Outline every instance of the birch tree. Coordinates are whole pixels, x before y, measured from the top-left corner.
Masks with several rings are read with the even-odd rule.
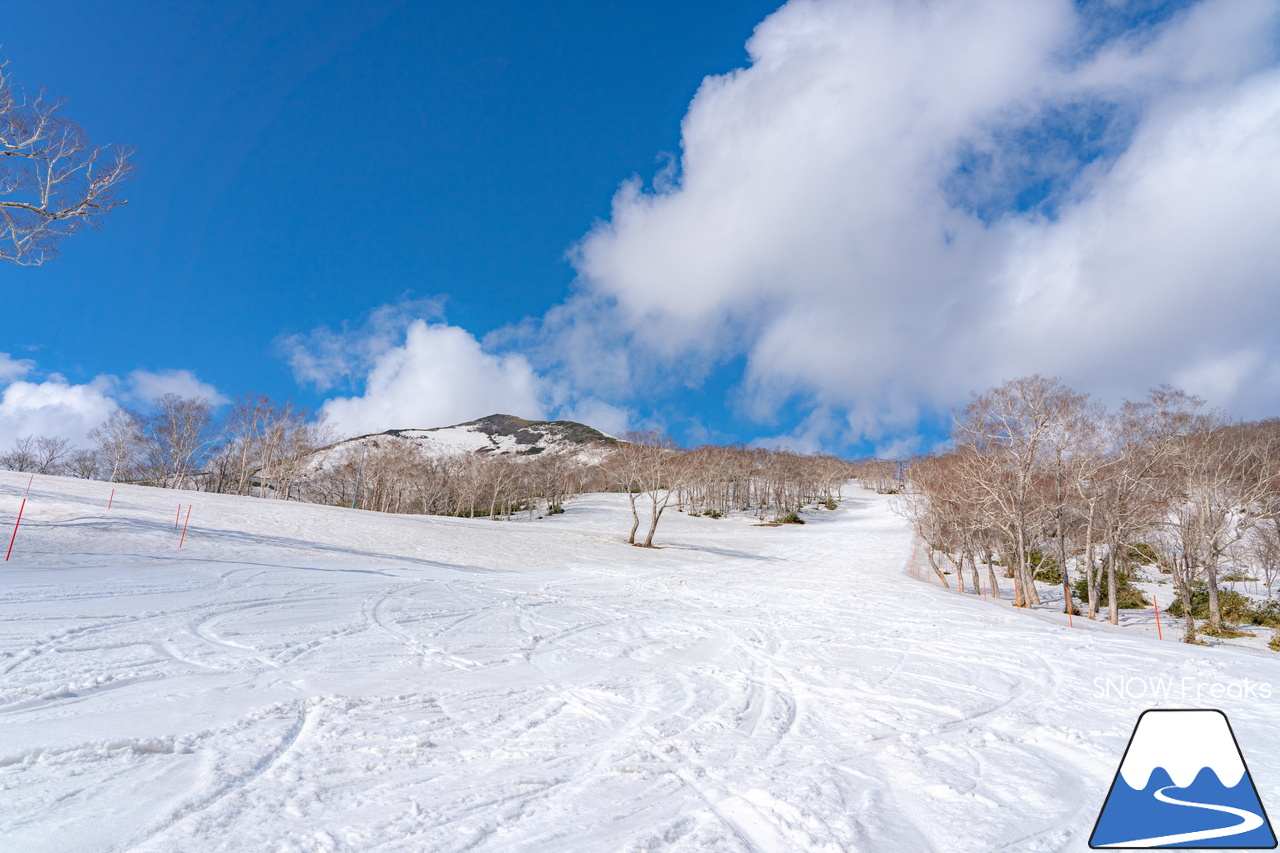
[[[138,414],[124,408],[116,408],[106,421],[89,432],[88,437],[93,442],[103,467],[108,474],[108,482],[115,482],[136,477],[141,455],[147,445],[143,422]]]
[[[16,89],[0,64],[0,257],[21,265],[38,265],[55,256],[62,240],[86,225],[95,227],[109,210],[127,203],[117,197],[122,183],[132,176],[131,150],[117,145],[94,147],[81,127],[61,114],[62,102],[47,98],[42,92],[32,98]]]
[[[974,398],[955,420],[957,444],[971,448],[989,463],[977,483],[989,499],[999,504],[1004,527],[1011,542],[1014,561],[1015,594],[1017,603],[1035,605],[1040,603],[1029,558],[1036,528],[1044,525],[1046,508],[1038,496],[1036,478],[1043,475],[1043,457],[1054,436],[1067,428],[1081,404],[1081,396],[1057,380],[1035,375],[1007,381]]]
[[[145,419],[147,439],[147,462],[150,476],[169,488],[183,488],[218,438],[213,418],[213,406],[203,397],[189,398],[169,393],[152,401],[155,411]]]

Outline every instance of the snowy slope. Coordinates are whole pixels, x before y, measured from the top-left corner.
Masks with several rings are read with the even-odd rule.
[[[495,414],[478,420],[452,426],[426,429],[397,429],[377,434],[350,438],[317,451],[310,462],[311,469],[323,468],[332,461],[359,455],[361,444],[368,438],[376,447],[380,441],[402,440],[426,457],[444,457],[478,453],[482,454],[531,456],[546,452],[567,454],[586,464],[597,462],[605,450],[616,443],[617,439],[583,424],[569,421],[530,421],[509,415]]]
[[[888,851],[1083,850],[1134,723],[1147,706],[1221,707],[1229,716],[1263,801],[1280,810],[1280,736],[1274,724],[1280,689],[1280,657],[1163,642],[1104,626],[1067,628],[1054,614],[1030,614],[926,586],[905,573],[911,535],[883,497],[860,491],[803,527],[754,527],[746,520],[664,516],[660,551],[625,546],[626,498],[606,495],[575,499],[565,515],[528,523],[396,516],[244,498],[118,486],[112,509],[103,484],[36,477],[11,561],[0,568],[0,851],[573,851],[577,850]],[[1181,679],[1182,699],[1162,700],[1098,688],[1100,677]],[[0,523],[11,522],[27,483],[26,475],[0,473]],[[179,501],[195,503],[183,549],[173,528]],[[1245,680],[1277,687],[1266,701],[1238,686]]]

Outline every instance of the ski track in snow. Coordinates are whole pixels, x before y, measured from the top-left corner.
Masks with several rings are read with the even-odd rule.
[[[1206,705],[1101,695],[1093,679],[1166,677],[1207,684],[1247,679],[1280,687],[1280,660],[1230,649],[1199,649],[1093,624],[1068,629],[1058,613],[1018,611],[920,583],[905,572],[912,536],[887,499],[850,487],[839,511],[814,513],[805,527],[753,528],[750,519],[694,519],[669,511],[658,533],[663,550],[630,548],[620,540],[630,518],[624,496],[576,498],[567,514],[532,523],[392,516],[269,501],[119,486],[110,513],[103,484],[40,477],[33,486],[14,556],[0,580],[0,849],[31,851],[464,851],[670,850],[781,851],[1082,851],[1138,714],[1149,706]],[[1229,713],[1264,801],[1280,798],[1280,743],[1272,700],[1224,697],[1212,703]],[[17,508],[27,477],[0,473],[0,514]],[[171,518],[178,503],[195,505],[182,551]]]

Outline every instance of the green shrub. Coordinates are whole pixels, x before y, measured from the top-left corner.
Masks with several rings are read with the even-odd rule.
[[[838,507],[834,499],[829,497],[825,501],[822,505],[828,510],[834,510]]]
[[[1062,575],[1056,565],[1036,571],[1035,578],[1039,582],[1056,585],[1061,585],[1063,581]]]
[[[1140,589],[1133,585],[1129,572],[1117,571],[1117,606],[1122,609],[1139,609],[1151,606],[1151,603]],[[1072,586],[1072,590],[1075,596],[1082,601],[1088,601],[1088,582],[1086,577],[1082,576]],[[1109,582],[1108,573],[1104,571],[1102,577],[1099,595],[1100,606],[1106,607],[1109,597]]]
[[[792,511],[783,516],[777,518],[775,521],[782,524],[804,524],[805,522],[796,512]]]
[[[1222,620],[1230,622],[1260,624],[1254,621],[1262,615],[1249,598],[1232,590],[1219,589],[1218,594],[1219,609]],[[1201,620],[1210,618],[1209,609],[1209,594],[1207,582],[1199,581],[1193,584],[1191,595],[1191,614],[1194,619]],[[1186,617],[1180,594],[1168,608],[1168,614],[1179,617]]]
[[[1268,600],[1254,605],[1250,621],[1253,624],[1280,629],[1280,601]]]
[[[1158,556],[1153,547],[1145,543],[1132,543],[1124,547],[1123,559],[1126,563],[1137,565],[1151,565],[1158,562]]]
[[[565,510],[562,505],[554,504],[549,506],[546,512],[547,515],[565,514]]]
[[[1029,562],[1034,571],[1035,580],[1045,583],[1060,585],[1063,580],[1057,561],[1052,557],[1046,556],[1038,551],[1034,551],[1029,554]]]
[[[719,519],[723,517],[724,514],[713,508],[706,511],[705,514],[706,517],[714,519]]]
[[[1204,626],[1198,629],[1201,634],[1211,636],[1222,639],[1231,639],[1243,637],[1252,637],[1257,635],[1250,632],[1240,630],[1224,623],[1221,629],[1215,629],[1210,626]]]
[[[1269,643],[1269,648],[1280,653],[1280,631],[1276,631]]]

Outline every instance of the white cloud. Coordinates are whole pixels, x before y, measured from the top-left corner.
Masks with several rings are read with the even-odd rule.
[[[6,383],[21,378],[34,369],[35,365],[31,360],[23,359],[14,359],[7,353],[0,352],[0,383]]]
[[[631,429],[633,414],[624,408],[592,398],[578,401],[556,412],[556,419],[578,422],[592,427],[611,436],[618,437]]]
[[[87,384],[71,385],[61,375],[53,374],[42,382],[16,381],[9,384],[0,396],[0,448],[9,448],[17,438],[29,435],[38,435],[67,438],[77,445],[85,446],[87,433],[107,418],[117,405],[109,396],[113,383],[111,377],[100,377]]]
[[[310,384],[322,392],[364,377],[383,354],[398,346],[410,324],[417,319],[443,320],[443,300],[436,298],[423,298],[382,306],[372,311],[364,321],[356,326],[344,322],[339,332],[321,326],[304,335],[297,334],[284,337],[278,343],[299,382]]]
[[[611,218],[587,235],[572,255],[579,277],[576,295],[544,317],[541,359],[582,394],[633,401],[656,380],[697,382],[711,364],[746,358],[735,404],[761,423],[799,395],[803,411],[827,413],[789,435],[801,445],[820,441],[814,423],[835,421],[844,440],[864,439],[887,446],[913,427],[921,411],[961,403],[969,391],[1021,373],[1044,372],[1112,398],[1181,378],[1218,404],[1250,416],[1275,412],[1280,403],[1277,383],[1280,241],[1280,78],[1274,68],[1280,7],[1268,0],[1208,0],[1158,26],[1091,44],[1093,6],[1062,0],[955,0],[946,4],[889,0],[792,0],[758,27],[748,46],[751,66],[704,82],[684,118],[679,172],[648,190],[628,180],[614,198]]]
[[[154,371],[136,370],[129,374],[129,387],[131,396],[145,403],[171,393],[181,397],[194,398],[203,398],[213,405],[222,405],[231,401],[213,386],[200,380],[192,371],[181,369]]]
[[[76,446],[89,446],[88,433],[103,422],[124,400],[144,402],[170,392],[186,396],[201,396],[216,404],[226,403],[227,399],[188,370],[134,371],[123,384],[115,376],[103,374],[84,384],[72,384],[62,375],[55,373],[24,379],[34,373],[39,374],[38,365],[31,360],[16,361],[0,353],[0,449],[9,448],[18,438],[31,435],[68,438]]]
[[[417,319],[408,324],[402,344],[389,347],[374,358],[361,396],[333,398],[325,403],[322,410],[341,433],[354,434],[378,432],[394,428],[427,428],[463,422],[499,412],[535,419],[544,417],[541,381],[523,356],[487,353],[473,335],[458,327]]]

